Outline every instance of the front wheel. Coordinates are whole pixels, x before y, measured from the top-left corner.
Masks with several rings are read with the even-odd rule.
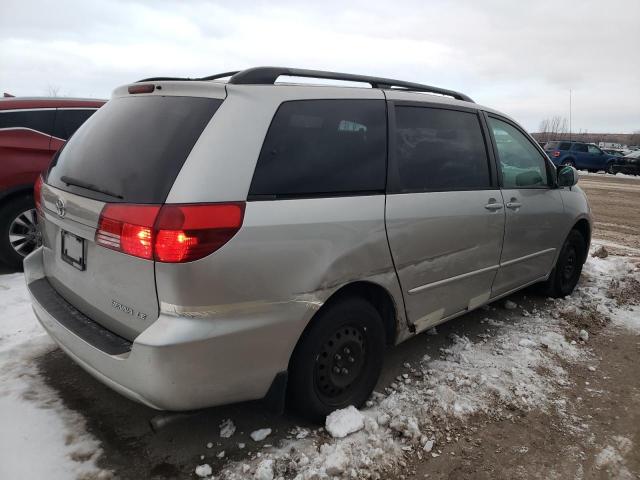
[[[385,347],[385,335],[382,319],[377,310],[366,300],[359,298],[348,298],[326,306],[313,321],[311,327],[304,333],[295,350],[290,363],[288,393],[288,403],[290,407],[311,420],[321,422],[330,412],[352,405],[358,408],[367,400],[375,386],[381,371]]]
[[[575,288],[579,280],[583,266],[583,262],[586,257],[586,242],[581,233],[577,230],[572,230],[569,234],[563,245],[555,266],[544,286],[545,294],[554,298],[561,298],[571,294]]]
[[[614,164],[612,163],[608,163],[604,171],[609,174],[615,175],[616,173],[614,169]]]

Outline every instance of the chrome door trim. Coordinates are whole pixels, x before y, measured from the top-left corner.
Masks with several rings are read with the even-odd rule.
[[[451,282],[470,277],[476,275],[499,269],[500,265],[495,265],[493,266],[487,267],[452,277],[420,286],[414,288],[409,290],[408,293],[412,295],[434,287],[441,286]]]
[[[540,251],[521,257],[500,263],[500,267],[508,266],[519,262],[528,260],[532,258],[556,251],[556,248],[549,248],[544,250]]]

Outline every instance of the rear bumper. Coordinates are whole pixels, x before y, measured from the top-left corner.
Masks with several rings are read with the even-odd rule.
[[[295,330],[303,328],[307,312],[286,310],[289,316],[275,321],[262,318],[245,318],[197,319],[161,314],[158,319],[132,342],[113,334],[79,312],[58,294],[47,282],[42,266],[42,248],[25,258],[24,267],[27,284],[36,317],[48,333],[71,358],[93,376],[121,394],[155,409],[181,411],[263,398],[278,373],[287,370],[289,357],[296,342],[270,342],[269,339],[293,339]]]

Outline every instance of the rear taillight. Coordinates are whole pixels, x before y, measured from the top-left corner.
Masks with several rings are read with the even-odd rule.
[[[156,205],[112,204],[107,204],[102,210],[96,235],[96,243],[102,246],[141,258],[153,259],[153,226],[161,207]]]
[[[163,205],[107,204],[102,211],[96,236],[96,243],[102,246],[145,259],[154,259],[161,262],[174,263],[193,261],[204,257],[214,252],[230,240],[235,235],[242,225],[244,213],[244,202],[235,203],[178,205]]]
[[[39,175],[36,180],[34,186],[34,199],[36,210],[40,213],[42,213],[42,200],[41,195],[42,195],[41,191],[42,189],[43,179],[41,175]]]
[[[555,158],[560,157],[561,153],[558,151],[554,151],[553,153],[553,157]]]

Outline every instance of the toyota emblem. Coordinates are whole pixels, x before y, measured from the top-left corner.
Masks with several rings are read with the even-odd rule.
[[[66,212],[65,205],[63,199],[59,198],[58,198],[55,203],[56,212],[61,218],[65,216]]]

